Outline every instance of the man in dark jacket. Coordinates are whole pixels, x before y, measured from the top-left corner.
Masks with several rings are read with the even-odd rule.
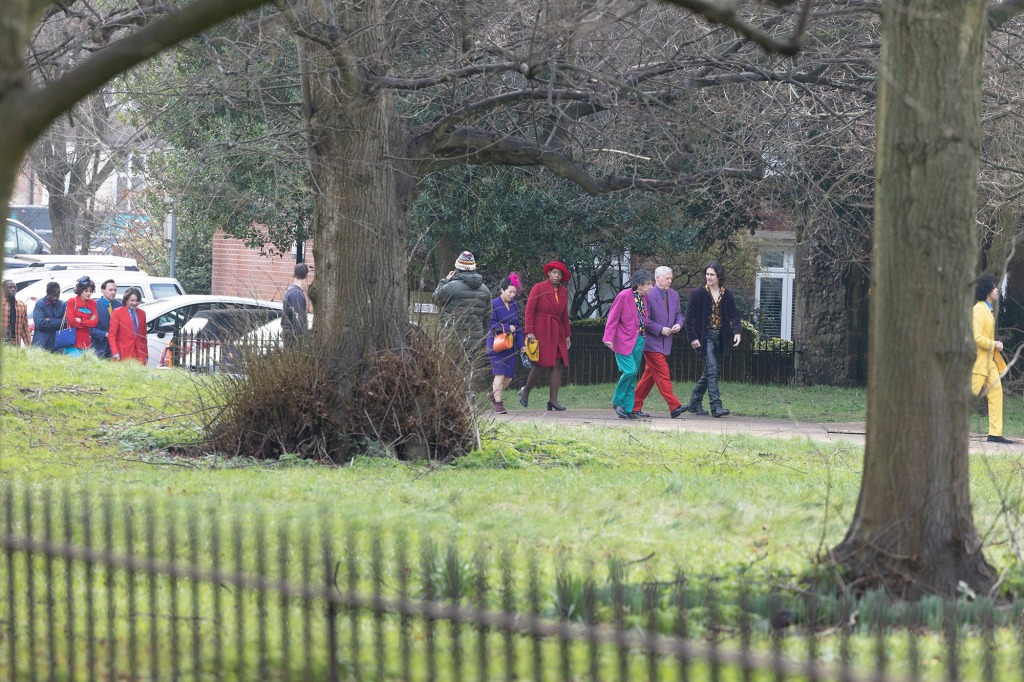
[[[449,272],[446,278],[441,281],[433,295],[433,301],[441,308],[443,326],[447,330],[456,334],[463,345],[469,357],[474,358],[484,352],[484,342],[492,309],[490,293],[481,276],[476,271],[475,259],[472,253],[464,250],[455,263],[455,270]]]
[[[46,349],[52,352],[57,352],[54,346],[56,332],[61,328],[65,310],[65,303],[59,299],[60,289],[60,283],[52,281],[46,286],[46,296],[36,302],[33,312],[34,330],[32,344]]]
[[[293,282],[286,291],[282,299],[282,314],[281,323],[282,337],[285,347],[297,347],[308,332],[308,320],[306,291],[307,287],[308,267],[305,263],[299,263],[294,266],[293,273]]]
[[[722,406],[718,384],[718,365],[722,354],[727,346],[726,340],[731,330],[733,348],[738,346],[741,339],[741,323],[732,292],[724,287],[725,273],[722,265],[716,261],[709,264],[705,270],[706,285],[692,291],[688,299],[684,320],[684,325],[690,346],[704,358],[704,371],[693,390],[690,402],[686,410],[698,415],[707,413],[702,406],[704,392],[708,392],[712,416],[721,417],[731,413]]]
[[[100,297],[96,300],[98,320],[97,326],[90,331],[91,346],[99,358],[110,358],[111,354],[107,336],[109,331],[110,319],[113,311],[121,307],[121,303],[117,298],[117,287],[114,279],[109,279],[100,284]]]

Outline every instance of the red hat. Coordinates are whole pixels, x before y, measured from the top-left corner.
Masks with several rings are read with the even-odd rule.
[[[572,278],[565,264],[557,260],[550,262],[544,266],[543,271],[545,276],[549,275],[550,270],[555,269],[559,270],[562,274],[562,282],[567,282]]]

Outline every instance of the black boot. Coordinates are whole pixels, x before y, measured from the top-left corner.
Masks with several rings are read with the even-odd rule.
[[[686,405],[685,411],[690,412],[696,415],[701,416],[707,416],[708,412],[704,410],[700,402],[691,402],[687,407]]]

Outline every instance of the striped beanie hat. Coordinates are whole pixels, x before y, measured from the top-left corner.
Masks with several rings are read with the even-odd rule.
[[[475,259],[472,253],[468,251],[463,251],[455,262],[455,267],[457,270],[468,271],[472,271],[476,269]]]

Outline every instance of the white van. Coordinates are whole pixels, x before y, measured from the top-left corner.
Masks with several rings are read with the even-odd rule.
[[[56,281],[61,287],[60,299],[65,300],[73,295],[77,280],[83,276],[89,276],[96,285],[97,290],[93,297],[98,297],[101,283],[112,278],[117,286],[117,296],[119,300],[130,287],[138,287],[142,292],[143,303],[169,297],[184,295],[184,289],[176,279],[163,277],[152,277],[141,271],[126,271],[107,269],[70,269],[68,270],[42,270],[38,272],[40,278],[29,285],[19,289],[16,294],[16,299],[26,303],[30,317],[36,301],[46,296],[46,288],[50,281]]]
[[[109,256],[97,256],[40,255],[36,256],[21,256],[5,259],[5,266],[11,266],[13,261],[17,261],[17,265],[5,268],[2,279],[14,281],[19,292],[37,282],[50,277],[51,272],[73,270],[108,271],[114,273],[122,271],[140,272],[136,260],[132,258]]]
[[[137,260],[133,258],[108,255],[78,255],[50,254],[18,254],[5,259],[5,269],[18,270],[26,267],[48,269],[57,267],[74,268],[96,268],[111,267],[121,269],[138,269]]]

